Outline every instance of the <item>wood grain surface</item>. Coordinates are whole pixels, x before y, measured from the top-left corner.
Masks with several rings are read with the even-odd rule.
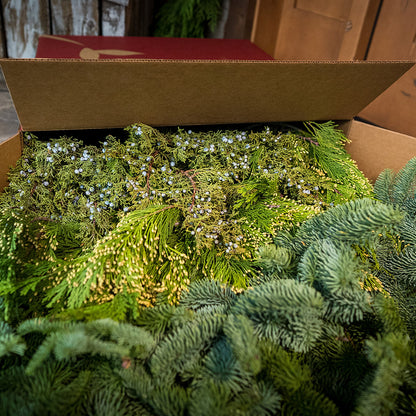
[[[102,3],[102,36],[124,36],[126,29],[126,4],[124,4],[123,0],[112,1],[104,0]]]
[[[8,57],[12,58],[31,57],[35,56],[37,45],[37,41],[40,34],[50,34],[49,23],[49,13],[48,0],[2,0],[3,12],[3,18],[4,22]]]
[[[92,35],[99,35],[99,19],[98,0],[50,0],[52,28],[52,33],[58,35],[83,35],[87,36]]]

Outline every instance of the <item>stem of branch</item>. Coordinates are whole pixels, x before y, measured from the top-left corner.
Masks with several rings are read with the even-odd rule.
[[[192,198],[192,202],[190,208],[190,212],[193,208],[195,203],[195,199],[197,188],[195,182],[193,178],[197,175],[197,172],[194,172],[191,176],[189,172],[193,172],[193,170],[189,170],[187,171],[181,171],[181,172],[184,176],[188,178],[191,183],[193,190]]]
[[[301,136],[299,137],[306,141],[310,142],[311,144],[315,144],[313,145],[319,146],[319,143],[311,138],[303,136]]]

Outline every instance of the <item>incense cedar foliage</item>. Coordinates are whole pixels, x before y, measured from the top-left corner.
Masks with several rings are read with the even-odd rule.
[[[143,307],[165,302],[175,304],[190,282],[212,277],[242,290],[257,273],[257,266],[253,260],[259,247],[272,242],[272,237],[278,230],[295,228],[303,221],[335,204],[371,195],[373,189],[343,148],[347,138],[331,123],[319,124],[307,123],[305,131],[254,128],[250,131],[186,131],[182,129],[160,131],[142,124],[128,127],[128,138],[122,141],[110,136],[99,146],[85,145],[79,140],[63,137],[44,142],[28,134],[22,157],[10,174],[10,185],[0,196],[0,295],[5,319],[10,321],[47,314],[94,319],[108,317],[118,320],[133,319]]]
[[[4,322],[1,328],[1,348],[0,407],[5,415],[60,413],[64,414],[223,415],[364,415],[416,414],[416,358],[413,303],[411,251],[414,247],[409,237],[416,220],[414,211],[416,167],[416,157],[397,175],[387,172],[381,175],[375,186],[377,196],[384,201],[365,198],[339,205],[306,221],[293,233],[279,232],[273,242],[260,250],[258,261],[262,271],[250,281],[250,287],[237,293],[230,285],[206,279],[191,283],[177,305],[163,304],[141,310],[134,323],[118,323],[108,319],[85,322],[57,321],[44,318],[24,321],[14,329]]]

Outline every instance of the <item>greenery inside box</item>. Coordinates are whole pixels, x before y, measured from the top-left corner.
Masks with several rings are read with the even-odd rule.
[[[187,129],[157,130],[145,125],[129,126],[127,140],[108,137],[96,147],[67,136],[43,142],[27,134],[24,154],[10,174],[10,185],[0,197],[0,287],[2,323],[0,329],[0,408],[3,414],[231,415],[316,414],[412,414],[415,410],[414,288],[416,160],[412,160],[397,176],[386,170],[372,188],[343,148],[347,138],[331,123],[307,123],[303,130],[272,126],[242,130],[192,131]]]

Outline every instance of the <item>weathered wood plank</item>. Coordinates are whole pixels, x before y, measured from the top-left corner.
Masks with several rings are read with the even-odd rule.
[[[102,0],[102,16],[101,20],[102,26],[102,36],[126,36],[126,5],[119,3],[123,0],[114,1]]]
[[[4,25],[8,57],[13,58],[31,58],[35,57],[39,34],[50,34],[49,21],[49,13],[48,0],[2,0],[3,9]]]
[[[99,21],[98,0],[50,0],[52,23],[52,33],[56,35],[81,35],[85,36],[94,35],[99,35]]]
[[[123,6],[126,7],[129,5],[129,0],[107,0],[110,1],[113,3],[115,3]],[[137,3],[137,0],[132,0],[133,2],[136,1]]]
[[[6,41],[5,34],[4,30],[3,23],[2,19],[0,19],[0,57],[2,58],[7,57]]]

